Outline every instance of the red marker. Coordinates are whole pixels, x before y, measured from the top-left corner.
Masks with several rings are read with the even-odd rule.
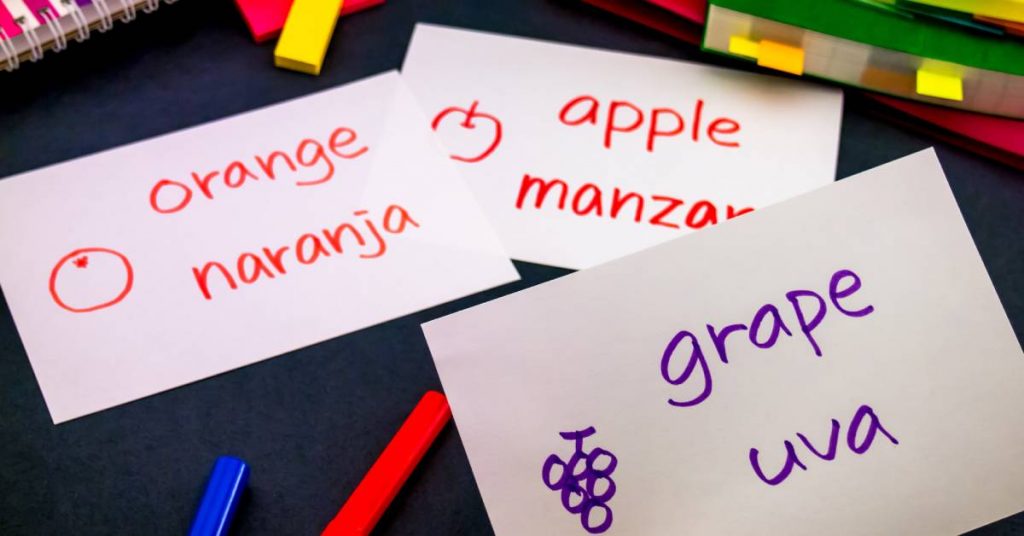
[[[428,391],[422,398],[336,516],[323,532],[321,536],[365,536],[369,534],[385,510],[439,433],[451,418],[451,411],[444,395],[435,391]]]

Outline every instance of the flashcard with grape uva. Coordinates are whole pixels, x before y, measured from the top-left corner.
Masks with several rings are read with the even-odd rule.
[[[496,535],[760,535],[957,535],[1019,511],[1024,501],[1024,355],[974,246],[933,151],[923,151],[720,226],[424,324],[423,328]]]

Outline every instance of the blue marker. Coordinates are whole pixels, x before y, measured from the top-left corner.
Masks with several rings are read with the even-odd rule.
[[[227,534],[229,528],[240,498],[246,486],[249,475],[249,469],[246,463],[240,459],[228,456],[221,456],[216,461],[208,481],[205,492],[190,529],[189,536],[223,536]]]

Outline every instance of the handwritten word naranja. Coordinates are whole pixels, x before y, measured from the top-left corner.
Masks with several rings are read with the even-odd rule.
[[[159,214],[170,214],[180,212],[190,205],[196,192],[209,200],[214,200],[220,183],[229,189],[237,189],[252,181],[258,181],[263,178],[274,182],[281,173],[287,173],[296,186],[311,186],[326,183],[334,177],[336,169],[330,155],[342,159],[356,159],[368,151],[368,146],[352,147],[357,141],[357,131],[347,127],[338,127],[333,130],[325,144],[311,138],[306,138],[298,142],[293,155],[280,150],[274,150],[262,155],[255,155],[250,163],[240,159],[229,162],[223,169],[204,172],[193,171],[189,181],[180,181],[164,178],[155,183],[150,189],[149,198],[150,207]]]
[[[534,208],[541,209],[550,194],[555,194],[553,205],[563,211],[568,209],[579,216],[604,217],[605,213],[611,219],[618,219],[621,214],[637,223],[647,223],[651,225],[679,229],[683,227],[698,229],[717,223],[721,216],[728,219],[753,211],[751,207],[718,206],[707,200],[700,200],[687,204],[683,199],[662,195],[644,195],[634,192],[625,192],[616,186],[609,194],[596,184],[586,183],[575,189],[559,178],[547,179],[524,174],[516,201],[516,208],[522,210],[532,194]]]
[[[193,267],[192,272],[198,289],[206,300],[212,300],[211,275],[230,290],[237,290],[240,282],[250,286],[263,279],[273,279],[287,274],[289,269],[305,265],[311,265],[322,259],[346,253],[346,246],[358,245],[358,259],[373,259],[385,255],[388,249],[385,234],[400,235],[409,227],[420,227],[405,208],[396,204],[387,206],[378,224],[374,222],[368,210],[353,211],[354,216],[363,218],[361,222],[354,223],[344,222],[332,228],[325,228],[319,231],[303,234],[297,238],[294,244],[277,247],[262,247],[258,253],[244,252],[238,255],[235,263],[227,266],[217,261],[206,262],[200,267]]]
[[[880,433],[895,445],[899,444],[898,440],[882,426],[881,421],[869,405],[861,405],[852,418],[846,434],[846,443],[849,450],[859,455],[864,454],[871,446],[877,434]],[[766,476],[761,467],[759,449],[751,448],[749,452],[749,460],[752,468],[760,480],[771,486],[778,485],[788,478],[794,467],[798,467],[802,470],[807,470],[807,466],[798,457],[793,442],[785,439],[784,446],[786,457],[781,469],[772,477]],[[822,452],[802,433],[795,434],[809,452],[821,460],[830,461],[836,459],[840,433],[840,422],[832,418],[828,447]],[[866,431],[861,435],[862,426],[867,426]]]
[[[654,152],[656,143],[659,138],[670,138],[682,135],[688,127],[692,143],[700,142],[702,131],[708,140],[717,145],[728,148],[739,148],[741,143],[731,136],[736,134],[742,129],[739,121],[726,117],[717,117],[710,120],[703,131],[702,124],[705,102],[701,99],[696,100],[688,122],[685,115],[674,108],[656,107],[646,111],[631,102],[623,100],[612,100],[607,104],[604,121],[600,119],[602,104],[598,98],[590,95],[581,95],[570,100],[562,108],[559,114],[559,120],[565,125],[574,127],[586,124],[595,125],[602,124],[603,132],[603,147],[611,150],[615,133],[626,134],[638,130],[646,123],[645,133],[646,141],[645,147],[648,152]]]
[[[711,395],[713,382],[711,372],[705,352],[697,335],[689,330],[680,330],[668,342],[661,359],[661,373],[664,380],[674,386],[682,386],[690,391],[698,391],[693,397],[681,399],[670,398],[667,403],[676,407],[689,407],[699,405]],[[759,349],[769,349],[776,344],[781,334],[792,337],[795,333],[783,320],[778,307],[770,303],[762,306],[755,312],[749,325],[741,323],[728,324],[721,328],[707,323],[706,328],[711,345],[723,364],[728,364],[727,342],[730,336],[738,336],[745,331],[748,342]],[[785,296],[796,318],[797,327],[815,355],[822,358],[823,352],[813,333],[825,319],[828,308],[825,297],[815,291],[798,289],[787,292]],[[871,304],[859,308],[842,302],[852,297],[861,287],[861,279],[853,270],[841,269],[831,275],[828,285],[827,297],[834,309],[846,317],[855,318],[863,317],[873,312],[874,308]],[[683,363],[681,372],[675,373],[679,362]]]

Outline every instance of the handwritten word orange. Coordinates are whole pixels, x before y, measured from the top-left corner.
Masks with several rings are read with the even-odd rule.
[[[280,173],[287,172],[296,186],[309,186],[322,184],[330,180],[335,174],[335,165],[327,151],[340,159],[355,159],[369,151],[367,146],[351,147],[358,140],[356,131],[347,127],[339,127],[332,132],[327,140],[326,145],[314,139],[308,138],[301,140],[294,151],[294,159],[290,153],[275,150],[263,155],[255,155],[250,165],[240,159],[230,162],[221,170],[191,173],[191,181],[180,181],[164,178],[154,184],[150,191],[149,202],[152,209],[160,214],[169,214],[182,211],[191,203],[195,191],[211,201],[215,198],[215,183],[222,183],[226,188],[237,189],[252,181],[259,181],[262,177],[274,182]]]

